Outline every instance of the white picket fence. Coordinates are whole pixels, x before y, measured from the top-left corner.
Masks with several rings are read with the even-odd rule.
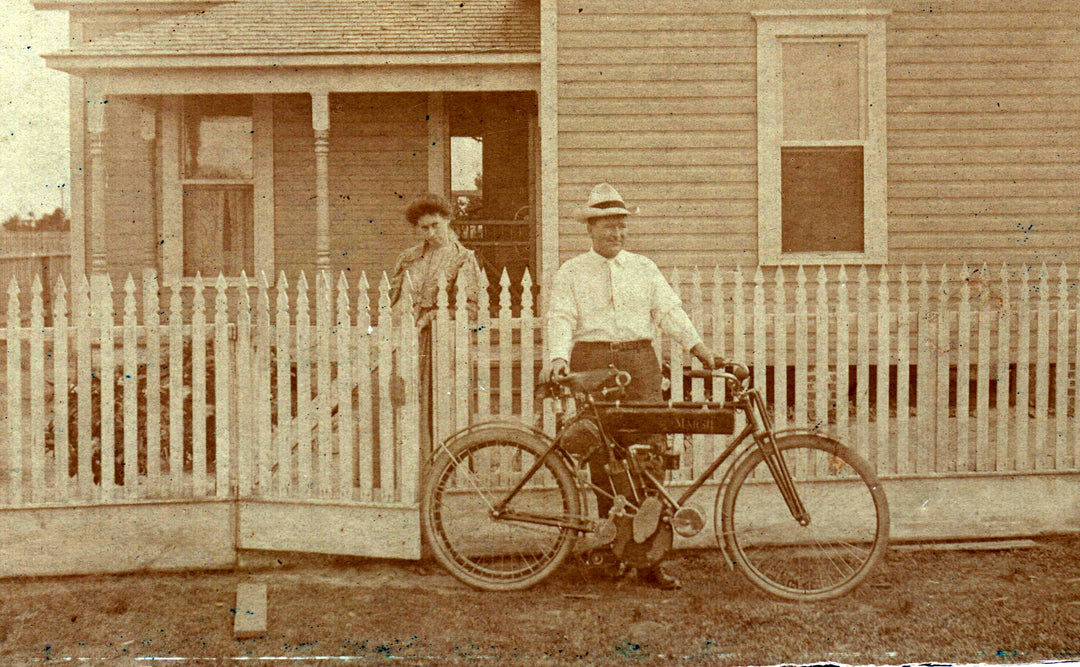
[[[1077,285],[1063,265],[1052,278],[1046,267],[1002,267],[993,274],[988,268],[942,267],[933,280],[927,268],[901,268],[777,269],[693,271],[688,277],[675,270],[670,277],[706,342],[718,354],[748,363],[754,385],[766,388],[778,429],[807,426],[835,435],[851,445],[886,477],[985,474],[1031,471],[1076,471],[1080,466],[1080,394],[1076,390],[1076,373],[1080,356]],[[435,339],[437,436],[445,436],[474,419],[516,418],[552,429],[552,417],[533,402],[534,371],[541,363],[542,322],[532,314],[529,276],[524,277],[521,317],[510,316],[510,284],[504,275],[495,316],[482,288],[477,326],[453,326],[464,319],[462,294],[454,314],[441,298]],[[672,366],[671,391],[674,400],[720,396],[721,386],[682,380],[683,369],[692,367],[690,355],[661,339],[656,350]],[[676,480],[691,480],[706,467],[727,440],[721,436],[675,436],[676,448],[684,452]]]
[[[274,286],[223,279],[168,290],[151,273],[116,290],[104,278],[53,287],[51,325],[46,327],[42,286],[29,285],[30,317],[20,319],[25,294],[16,282],[9,283],[6,327],[1,329],[5,420],[0,432],[0,507],[123,503],[164,500],[253,498],[416,505],[421,464],[418,338],[407,302],[391,310],[385,275],[372,299],[364,276],[354,288],[320,275],[312,291],[302,275],[292,288],[282,275]],[[1076,472],[1080,466],[1080,424],[1076,376],[1080,347],[1076,285],[1063,267],[1052,276],[1045,268],[942,269],[932,281],[927,269],[876,269],[821,269],[713,270],[671,275],[688,311],[715,352],[750,364],[755,385],[767,387],[778,428],[810,425],[847,440],[887,478],[986,475],[1023,472]],[[444,288],[434,323],[434,431],[439,439],[475,421],[508,417],[552,429],[551,413],[533,399],[535,373],[543,358],[542,319],[534,314],[531,278],[526,274],[513,310],[506,276],[495,308],[481,288],[477,319],[469,320],[463,293],[452,312]],[[678,437],[675,444],[684,454],[675,480],[689,480],[705,467],[725,439],[719,436]],[[691,358],[662,339],[656,349],[672,364],[672,398],[701,399],[722,389],[681,378]]]
[[[312,499],[416,505],[418,450],[401,444],[418,442],[416,338],[408,292],[392,316],[386,276],[379,285],[374,319],[365,276],[355,292],[356,308],[343,275],[333,289],[325,275],[318,278],[312,304],[303,274],[292,291],[283,274],[272,289],[264,276],[257,286],[220,277],[210,288],[199,277],[187,288],[170,290],[166,306],[156,277],[146,274],[140,292],[130,275],[118,295],[105,276],[75,281],[70,297],[62,279],[54,289],[52,326],[45,326],[41,283],[33,281],[29,322],[19,321],[21,291],[15,280],[9,284],[4,341],[5,423],[0,432],[0,505],[8,507],[131,502],[166,499]]]

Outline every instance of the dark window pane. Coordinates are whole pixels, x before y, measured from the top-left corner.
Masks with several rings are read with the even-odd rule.
[[[864,251],[863,160],[863,147],[792,147],[781,149],[782,224],[781,245],[783,253],[846,251],[860,252]]]

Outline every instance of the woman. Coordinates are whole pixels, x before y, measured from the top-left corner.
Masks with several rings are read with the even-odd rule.
[[[421,243],[405,250],[398,257],[390,283],[390,297],[393,306],[401,299],[406,272],[411,278],[413,311],[418,331],[418,345],[420,376],[419,388],[421,421],[420,425],[422,452],[425,456],[430,450],[432,430],[432,382],[433,368],[431,324],[437,313],[439,275],[445,278],[451,313],[454,312],[459,279],[463,281],[468,300],[467,308],[470,319],[475,318],[477,313],[477,294],[480,270],[474,253],[463,246],[449,226],[451,219],[450,204],[440,195],[427,193],[412,200],[405,211],[405,218],[419,233],[423,239]]]

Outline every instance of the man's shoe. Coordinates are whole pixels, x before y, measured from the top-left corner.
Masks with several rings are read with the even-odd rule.
[[[639,571],[639,581],[661,590],[676,590],[681,588],[681,582],[675,577],[665,572],[659,564],[650,568]]]

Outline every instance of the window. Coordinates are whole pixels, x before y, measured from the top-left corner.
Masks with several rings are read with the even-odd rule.
[[[168,278],[190,279],[200,274],[211,281],[220,273],[231,278],[238,277],[242,271],[251,279],[264,270],[273,279],[272,161],[270,138],[272,123],[269,98],[240,95],[200,95],[171,99],[166,106],[163,128],[163,163],[166,167],[164,218],[164,254],[165,273]]]
[[[493,92],[479,94],[453,93],[446,98],[450,147],[450,192],[455,211],[454,228],[463,244],[475,251],[489,282],[492,307],[496,307],[502,272],[506,270],[511,281],[513,309],[518,311],[520,300],[520,281],[525,269],[536,279],[536,187],[533,163],[537,110],[535,94],[529,92]]]
[[[758,28],[758,178],[759,263],[766,264],[884,263],[887,255],[885,121],[885,46],[884,23],[888,12],[769,12],[754,13]]]

